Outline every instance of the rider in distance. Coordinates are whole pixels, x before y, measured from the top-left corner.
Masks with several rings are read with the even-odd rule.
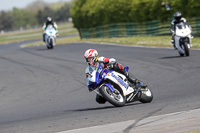
[[[180,23],[181,22],[186,22],[186,19],[182,17],[182,16],[181,12],[178,12],[174,13],[174,20],[172,20],[171,25],[172,38],[171,42],[175,50],[177,49],[175,45],[175,39],[174,41],[175,32],[175,28],[176,24]]]
[[[43,40],[45,43],[45,31],[48,26],[48,25],[52,25],[55,29],[57,32],[58,28],[58,27],[56,23],[56,21],[55,23],[51,17],[47,17],[46,23],[44,23],[42,30],[43,28]]]

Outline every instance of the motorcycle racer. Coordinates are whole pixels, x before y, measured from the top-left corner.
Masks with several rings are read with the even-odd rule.
[[[45,31],[48,26],[48,25],[52,25],[55,29],[57,32],[58,28],[58,27],[56,23],[56,21],[55,23],[51,17],[47,17],[46,23],[44,23],[43,28],[42,28],[44,33],[43,34],[43,40],[45,43]]]
[[[175,35],[175,28],[176,24],[177,24],[181,22],[186,22],[186,19],[182,17],[182,16],[181,12],[175,12],[174,15],[174,20],[172,20],[171,25],[172,38],[171,42],[175,50],[177,49],[175,45],[174,37]]]
[[[125,103],[128,103],[133,102],[138,100],[139,101],[144,103],[151,102],[153,97],[152,93],[150,91],[147,87],[147,85],[146,85],[139,80],[135,79],[132,78],[127,71],[127,67],[124,68],[121,64],[117,63],[117,61],[113,58],[106,58],[102,56],[100,58],[97,50],[93,49],[89,49],[85,51],[84,58],[88,65],[88,66],[85,71],[87,80],[88,80],[87,84],[89,92],[94,91],[96,94],[96,102],[100,104],[104,104],[107,101],[115,106],[119,107],[124,106]]]
[[[103,66],[103,69],[107,68],[112,69],[117,72],[121,73],[121,74],[125,75],[128,80],[132,85],[135,84],[136,84],[137,80],[138,79],[135,79],[132,77],[130,75],[127,71],[125,71],[123,66],[119,63],[117,63],[116,59],[112,58],[108,59],[110,58],[106,58],[102,56],[100,58],[99,55],[97,51],[98,50],[93,49],[90,49],[86,50],[86,51],[84,55],[85,61],[87,62],[89,66],[96,65],[98,63],[102,64],[100,65]],[[86,77],[88,77],[87,73],[86,72]],[[89,91],[91,91],[90,89]]]
[[[86,62],[87,62],[89,66],[98,65],[96,64],[100,63],[104,70],[106,68],[113,69],[115,71],[120,73],[126,76],[126,77],[131,84],[130,86],[137,83],[137,79],[132,78],[127,71],[125,71],[123,66],[121,64],[117,63],[117,61],[113,58],[109,58],[111,59],[107,58],[103,57],[104,56],[99,57],[99,55],[97,51],[98,50],[93,49],[89,49],[85,51],[84,58]],[[96,102],[98,102],[99,104],[103,104],[107,101],[104,98],[97,94],[96,97]],[[86,79],[89,76],[87,72],[86,74]],[[94,91],[90,89],[92,88],[88,88],[90,92],[91,91]],[[85,71],[86,73],[87,71],[87,67]]]

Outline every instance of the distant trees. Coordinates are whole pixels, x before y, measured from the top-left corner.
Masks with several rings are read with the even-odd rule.
[[[4,30],[2,29],[7,30],[12,29],[14,25],[14,20],[11,12],[9,12],[1,11],[0,14],[0,30]]]
[[[59,22],[62,21],[68,21],[68,17],[69,19],[71,17],[70,12],[71,4],[67,4],[67,2],[65,5],[60,8],[60,9],[55,12],[54,20]]]
[[[182,12],[183,16],[187,18],[198,17],[200,13],[200,4],[198,1],[194,0],[165,0],[170,3],[171,7],[171,10],[167,11],[163,5],[162,4],[164,0],[76,0],[73,6],[70,11],[71,11],[71,15],[73,19],[74,24],[77,29],[84,28],[88,28],[95,27],[103,25],[115,23],[134,22],[139,22],[139,23],[147,21],[156,20],[163,22],[170,21],[170,20],[173,16],[174,12],[178,11]]]
[[[13,27],[20,28],[24,27],[25,28],[32,27],[30,26],[35,25],[37,24],[37,20],[35,16],[35,14],[33,14],[33,13],[23,9],[20,9],[14,8],[12,12],[12,16],[14,21],[14,23]]]
[[[0,14],[0,32],[1,30],[8,31],[22,28],[24,29],[32,27],[34,27],[37,25],[38,25],[42,26],[48,16],[53,18],[56,22],[64,22],[68,20],[69,17],[70,19],[70,13],[69,11],[71,6],[71,2],[64,3],[64,5],[62,2],[59,8],[53,9],[50,4],[43,2],[45,1],[38,0],[27,6],[27,8],[21,9],[15,8],[14,7],[12,11],[1,11]]]
[[[46,19],[48,16],[53,18],[56,22],[61,22],[68,21],[68,18],[70,18],[70,10],[69,12],[71,5],[67,3],[65,4],[60,8],[56,10],[51,9],[53,8],[48,7],[48,6],[43,9],[44,10],[39,10],[37,13],[36,17],[38,21],[39,24],[43,24]]]
[[[45,7],[43,10],[39,10],[37,13],[36,17],[38,21],[38,24],[42,24],[43,26],[43,24],[46,20],[46,19],[48,16],[54,18],[55,18],[55,11],[49,7]]]

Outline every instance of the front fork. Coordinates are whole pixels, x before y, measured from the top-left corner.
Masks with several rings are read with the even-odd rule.
[[[186,42],[188,43],[188,48],[191,48],[191,39],[192,37],[183,38],[179,37],[176,36],[175,39],[175,45],[177,49],[178,47],[178,50],[182,53],[184,53],[184,51],[182,47],[181,46],[183,45],[180,45]]]
[[[106,84],[102,84],[102,85],[98,87],[98,89],[95,89],[94,92],[101,96],[102,96],[99,91],[99,88],[100,88],[104,85],[107,86],[112,93],[114,92],[114,90],[110,83],[104,83]]]

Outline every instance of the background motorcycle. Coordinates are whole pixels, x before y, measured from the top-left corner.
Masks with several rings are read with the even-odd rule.
[[[57,32],[55,28],[51,25],[48,25],[48,26],[45,31],[45,42],[48,49],[53,49],[56,44],[56,38]]]
[[[182,22],[178,24],[176,24],[175,29],[175,35],[174,37],[175,41],[175,45],[178,51],[180,56],[189,56],[190,52],[189,54],[189,50],[191,47],[191,39],[193,38],[191,34],[192,30],[191,32],[191,28],[186,22]]]
[[[153,95],[150,89],[147,88],[142,81],[138,81],[138,83],[136,85],[132,86],[129,85],[127,78],[123,75],[119,73],[109,69],[102,69],[100,64],[98,65],[88,66],[86,70],[87,77],[88,81],[87,85],[89,89],[94,91],[95,92],[101,97],[103,101],[107,101],[113,105],[117,107],[121,107],[125,105],[127,103],[136,102],[134,101],[139,101],[143,103],[148,103],[152,101],[153,97]],[[125,70],[128,71],[128,66],[127,67],[126,65]]]

